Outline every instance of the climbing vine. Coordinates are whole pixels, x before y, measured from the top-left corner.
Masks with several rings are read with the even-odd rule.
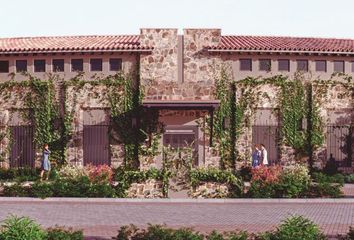
[[[227,69],[222,67],[220,71],[219,76],[215,77],[216,98],[220,100],[220,106],[215,115],[214,124],[214,138],[217,142],[214,147],[217,147],[220,152],[221,162],[221,167],[234,169],[236,159],[241,159],[248,156],[239,156],[242,154],[237,152],[235,145],[239,136],[250,126],[250,121],[261,99],[268,99],[272,105],[272,108],[278,111],[274,113],[280,118],[281,133],[280,138],[282,144],[292,147],[295,151],[295,154],[299,157],[306,155],[311,157],[314,150],[323,145],[324,139],[324,121],[320,113],[320,108],[328,92],[328,88],[333,86],[342,85],[345,89],[342,94],[342,98],[354,96],[353,85],[351,77],[335,74],[328,80],[305,81],[304,76],[297,72],[292,79],[282,75],[278,75],[266,78],[258,77],[256,78],[250,77],[237,81],[232,81]],[[262,91],[261,87],[266,85],[275,87],[277,101],[272,103],[267,92]]]

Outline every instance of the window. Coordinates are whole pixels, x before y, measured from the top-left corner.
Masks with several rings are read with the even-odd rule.
[[[114,58],[113,58],[109,60],[110,66],[110,71],[118,71],[122,70],[122,59]]]
[[[333,62],[334,66],[334,72],[340,72],[344,73],[344,61],[335,61]]]
[[[102,71],[102,59],[91,59],[90,62],[91,67],[91,71]]]
[[[64,59],[53,59],[52,65],[53,67],[53,72],[64,72]]]
[[[45,72],[45,64],[46,64],[45,60],[34,60],[34,72]]]
[[[9,61],[0,61],[0,73],[8,73],[9,71]]]
[[[297,60],[297,71],[303,71],[307,72],[308,70],[308,60]]]
[[[71,70],[72,72],[79,71],[83,71],[83,59],[72,59],[71,62]]]
[[[27,60],[16,60],[16,72],[27,72]]]
[[[315,67],[317,72],[327,72],[327,65],[326,60],[316,60],[315,63],[316,66]]]
[[[351,64],[352,66],[351,65],[351,70],[354,74],[354,60]]]
[[[240,70],[243,71],[252,71],[252,60],[250,59],[240,59]]]
[[[290,71],[290,61],[287,59],[279,59],[278,62],[278,70],[281,71]]]
[[[271,71],[271,60],[269,59],[260,59],[259,62],[259,70],[262,71]]]

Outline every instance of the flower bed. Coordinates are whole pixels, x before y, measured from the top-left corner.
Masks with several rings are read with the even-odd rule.
[[[282,168],[279,166],[274,166],[268,167],[262,166],[252,170],[252,176],[250,188],[247,194],[248,197],[257,198],[279,198],[322,197],[340,197],[344,181],[338,176],[340,175],[331,177],[321,173],[316,173],[311,177],[306,166],[298,165],[287,166]]]

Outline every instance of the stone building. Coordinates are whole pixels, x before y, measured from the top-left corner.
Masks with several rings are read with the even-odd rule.
[[[354,40],[346,39],[240,36],[223,36],[220,29],[184,29],[183,34],[179,34],[177,29],[141,29],[140,35],[123,36],[93,36],[6,38],[0,39],[0,85],[10,81],[18,82],[25,81],[28,76],[24,76],[21,72],[27,72],[33,76],[45,79],[50,74],[55,74],[61,80],[56,82],[56,96],[62,106],[66,105],[73,114],[71,123],[73,134],[67,145],[67,162],[74,164],[101,164],[106,163],[117,167],[124,162],[125,151],[123,142],[113,140],[109,132],[111,107],[107,99],[108,90],[106,86],[86,85],[79,89],[69,85],[62,91],[60,86],[82,72],[81,77],[90,81],[120,72],[127,74],[137,73],[131,79],[133,88],[138,88],[143,92],[142,107],[148,110],[156,110],[159,115],[158,120],[163,126],[163,133],[158,139],[160,151],[154,156],[140,157],[140,167],[161,166],[163,157],[162,145],[181,149],[187,145],[193,149],[194,166],[219,166],[221,158],[217,145],[218,139],[213,139],[213,124],[209,125],[218,109],[221,101],[216,95],[216,79],[222,69],[227,68],[229,79],[237,81],[250,77],[255,78],[270,78],[280,74],[291,79],[300,71],[303,81],[328,80],[339,82],[351,81],[354,74]],[[320,113],[324,124],[323,128],[325,140],[314,153],[315,165],[321,169],[329,158],[334,158],[338,166],[350,171],[354,157],[350,149],[354,149],[353,140],[353,86],[336,84],[326,89],[326,101],[321,102]],[[33,143],[34,129],[29,121],[24,118],[21,112],[28,110],[24,105],[24,90],[14,89],[10,94],[0,87],[0,125],[2,133],[12,130],[10,135],[2,134],[0,150],[3,157],[2,166],[36,166],[36,147]],[[258,90],[261,96],[254,107],[252,117],[242,133],[235,140],[237,153],[244,161],[248,161],[253,144],[263,143],[268,150],[271,163],[285,163],[293,159],[291,148],[278,144],[279,132],[282,126],[275,112],[277,99],[275,87],[265,83]],[[241,89],[236,89],[236,103],[242,93]],[[350,94],[342,94],[348,90]],[[208,124],[210,129],[204,130]]]

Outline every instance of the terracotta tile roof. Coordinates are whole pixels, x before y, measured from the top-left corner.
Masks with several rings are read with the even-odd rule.
[[[48,37],[32,37],[10,38],[0,38],[0,53],[36,52],[47,52],[80,51],[106,51],[113,50],[111,51],[120,50],[148,50],[148,48],[140,46],[139,35],[121,35],[117,36],[70,36]]]
[[[258,36],[222,36],[220,45],[212,47],[208,47],[208,49],[219,50],[241,50],[264,51],[280,51],[278,52],[287,51],[312,52],[333,52],[350,53],[354,53],[354,39],[341,39],[319,38],[286,37]]]

